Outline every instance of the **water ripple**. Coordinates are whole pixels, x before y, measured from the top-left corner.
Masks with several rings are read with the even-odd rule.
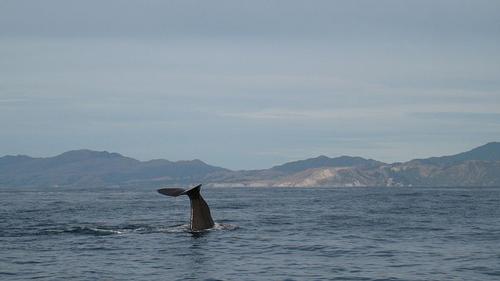
[[[406,188],[322,189],[254,189],[250,188],[208,189],[203,192],[217,222],[212,230],[192,233],[189,228],[189,201],[161,197],[153,190],[120,189],[106,190],[50,191],[38,190],[18,192],[14,190],[3,191],[0,200],[0,279],[5,280],[213,280],[492,280],[500,276],[498,268],[500,252],[497,248],[500,241],[500,189],[428,189]]]

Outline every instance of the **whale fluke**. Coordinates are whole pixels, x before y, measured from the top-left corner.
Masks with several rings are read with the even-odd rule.
[[[166,188],[162,189],[159,189],[158,192],[165,195],[170,196],[176,197],[180,195],[183,195],[186,190],[181,188]]]
[[[191,205],[191,210],[190,227],[191,231],[198,231],[208,229],[213,227],[214,223],[208,205],[205,200],[201,197],[200,191],[202,184],[200,184],[186,190],[181,188],[167,188],[159,189],[158,192],[164,195],[176,197],[182,195],[186,195],[189,197]]]

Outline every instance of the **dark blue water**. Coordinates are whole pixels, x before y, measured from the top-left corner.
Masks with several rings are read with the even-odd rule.
[[[0,280],[25,280],[30,279],[53,280],[326,280],[500,280],[500,188],[349,188],[315,189],[275,188],[271,189],[239,188],[203,188],[202,192],[210,206],[217,225],[216,229],[196,236],[187,231],[186,224],[189,218],[189,201],[186,197],[174,198],[163,196],[152,190],[116,189],[58,191],[53,189],[39,190],[0,190]]]

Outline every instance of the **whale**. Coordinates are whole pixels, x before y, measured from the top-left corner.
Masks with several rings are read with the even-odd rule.
[[[190,223],[189,227],[192,232],[197,232],[209,229],[214,227],[214,222],[211,215],[209,206],[203,198],[200,193],[200,191],[202,184],[199,184],[195,186],[188,189],[178,188],[164,188],[156,190],[161,194],[174,197],[183,195],[187,195],[190,200],[191,210]]]

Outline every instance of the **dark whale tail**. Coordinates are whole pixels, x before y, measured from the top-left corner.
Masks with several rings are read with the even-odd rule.
[[[205,200],[201,197],[200,190],[202,185],[200,184],[198,185],[186,190],[181,188],[167,188],[159,189],[158,192],[165,195],[170,196],[176,197],[182,195],[187,195],[190,199],[191,206],[191,210],[190,227],[192,231],[198,231],[208,229],[213,227],[214,223],[208,205]]]

